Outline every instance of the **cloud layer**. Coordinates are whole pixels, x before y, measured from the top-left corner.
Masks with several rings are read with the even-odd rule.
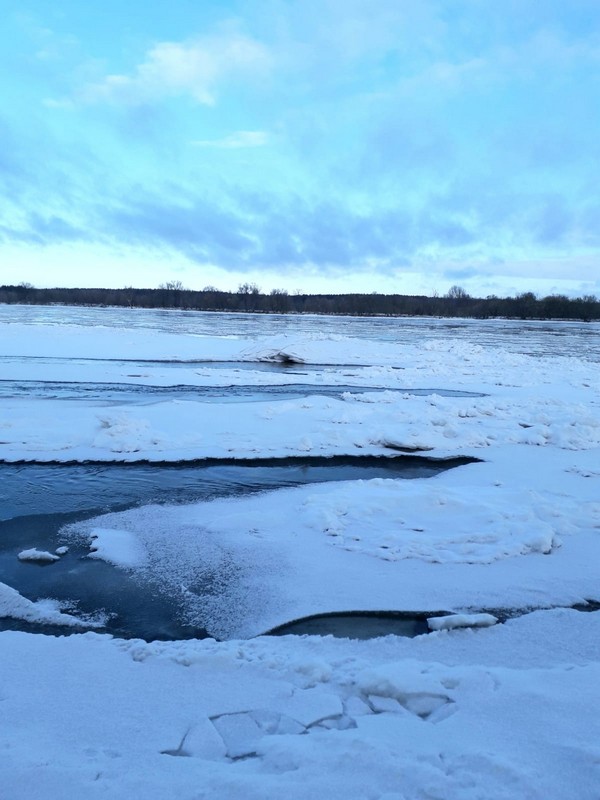
[[[32,253],[56,246],[149,249],[188,261],[190,276],[204,264],[239,273],[263,269],[282,279],[299,272],[335,276],[345,269],[364,274],[366,291],[375,273],[395,279],[391,290],[411,290],[401,276],[422,274],[437,283],[464,281],[474,293],[503,278],[516,287],[600,291],[600,267],[594,266],[600,238],[600,107],[596,101],[600,66],[600,8],[584,0],[572,4],[515,2],[484,5],[468,0],[450,4],[441,0],[318,1],[220,4],[202,12],[173,6],[169,14],[134,3],[116,7],[111,27],[96,9],[69,1],[60,15],[36,0],[26,18],[13,0],[8,5],[0,110],[0,243]]]

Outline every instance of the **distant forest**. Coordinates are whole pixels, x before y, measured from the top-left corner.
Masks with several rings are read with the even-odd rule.
[[[461,286],[454,286],[443,296],[414,296],[394,294],[290,294],[284,290],[275,289],[269,293],[262,293],[256,284],[242,284],[235,292],[228,292],[209,287],[199,291],[186,289],[179,281],[170,281],[155,289],[139,289],[131,287],[115,289],[36,288],[28,283],[0,286],[0,303],[9,304],[111,306],[233,312],[316,314],[362,316],[431,316],[483,318],[498,317],[524,319],[565,319],[591,321],[600,319],[600,302],[594,295],[572,298],[559,294],[539,298],[530,292],[507,298],[492,296],[481,298],[471,297]]]

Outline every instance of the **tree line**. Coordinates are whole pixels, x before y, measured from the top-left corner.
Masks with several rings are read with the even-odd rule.
[[[87,288],[37,288],[28,283],[0,286],[0,303],[44,305],[53,304],[100,306],[113,306],[231,312],[317,314],[363,316],[435,316],[485,318],[498,317],[524,319],[568,319],[590,321],[600,319],[600,301],[593,295],[571,298],[561,294],[555,294],[540,298],[531,292],[504,298],[493,296],[482,298],[471,297],[461,286],[454,286],[443,296],[418,296],[394,294],[291,294],[279,288],[263,294],[256,284],[241,284],[236,291],[230,292],[208,287],[198,291],[185,288],[179,281],[170,281],[154,289],[141,289],[130,287],[119,289]]]

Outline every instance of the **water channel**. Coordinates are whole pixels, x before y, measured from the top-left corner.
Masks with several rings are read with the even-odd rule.
[[[89,557],[89,549],[81,543],[70,544],[70,550],[57,561],[46,565],[20,561],[17,556],[21,550],[31,548],[52,552],[65,543],[59,533],[64,526],[103,514],[151,504],[198,502],[314,483],[377,478],[417,479],[430,477],[474,460],[465,458],[438,460],[415,456],[375,457],[347,456],[330,458],[313,457],[240,461],[215,459],[183,465],[155,466],[144,464],[92,464],[82,465],[0,464],[0,580],[33,600],[48,597],[64,602],[73,600],[77,613],[93,615],[103,610],[109,612],[103,630],[118,636],[148,639],[203,638],[207,631],[180,622],[180,609],[176,600],[150,584],[133,581],[127,571]],[[54,633],[74,631],[55,627],[33,625],[9,618],[0,620],[0,629],[36,630]]]

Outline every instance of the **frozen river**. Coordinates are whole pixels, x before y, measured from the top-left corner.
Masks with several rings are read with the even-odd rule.
[[[107,629],[123,635],[187,637],[200,635],[201,624],[185,624],[178,618],[179,606],[152,581],[133,583],[128,575],[87,557],[86,542],[75,543],[57,566],[33,568],[14,556],[31,545],[52,552],[63,543],[62,529],[69,524],[154,503],[195,503],[291,487],[380,478],[426,478],[477,459],[479,455],[448,447],[439,455],[426,445],[390,441],[371,449],[349,443],[315,452],[308,435],[276,454],[268,452],[268,431],[276,447],[290,439],[290,426],[275,427],[279,409],[333,409],[330,423],[317,422],[316,433],[334,429],[351,408],[382,410],[397,403],[447,403],[493,397],[494,392],[472,391],[482,387],[453,384],[454,374],[418,368],[401,354],[416,343],[435,356],[437,346],[492,348],[506,354],[556,358],[576,355],[592,363],[600,359],[598,324],[493,320],[408,319],[234,314],[104,308],[0,306],[6,348],[0,348],[0,400],[7,410],[24,416],[21,446],[18,435],[0,470],[0,579],[34,600],[49,595],[64,601],[75,600],[84,613],[109,608]],[[138,415],[157,413],[159,421],[185,411],[194,413],[206,405],[221,427],[213,429],[214,451],[207,450],[200,436],[197,445],[169,453],[158,444],[155,455],[144,452],[139,437]],[[87,412],[118,438],[106,449],[74,449],[70,456],[60,438],[89,423],[75,415]],[[253,344],[272,340],[294,350],[297,342],[315,342],[317,357],[285,363]],[[31,456],[29,439],[46,438],[46,448]],[[384,359],[372,361],[370,350],[385,347]],[[50,441],[59,424],[67,425],[55,446]],[[244,449],[242,438],[256,431],[255,442]],[[59,335],[56,346],[44,349],[47,337]],[[218,449],[223,439],[237,440],[237,446]],[[24,622],[5,620],[4,627],[19,626]],[[195,582],[195,594],[203,592],[201,580]],[[259,410],[242,421],[251,406]],[[463,365],[474,358],[465,350]],[[35,420],[44,433],[34,433]],[[333,349],[320,352],[323,342]],[[147,352],[139,352],[148,339]]]
[[[600,503],[600,384],[598,323],[264,316],[128,309],[4,306],[0,312],[0,782],[11,798],[135,797],[304,798],[342,794],[350,800],[406,798],[596,800],[600,783],[598,742]]]
[[[158,637],[186,637],[204,635],[200,628],[177,622],[177,606],[148,585],[136,586],[124,575],[86,557],[86,547],[75,547],[52,569],[32,568],[14,557],[34,539],[38,548],[53,551],[61,544],[60,533],[65,525],[104,513],[120,511],[150,503],[185,503],[316,483],[392,477],[423,478],[467,462],[471,459],[439,460],[406,456],[384,457],[354,455],[349,457],[293,457],[237,462],[233,456],[180,466],[136,465],[0,464],[0,579],[32,598],[49,595],[64,600],[76,598],[81,610],[89,614],[101,608],[112,607],[106,630],[127,636]],[[58,410],[91,403],[101,407],[150,405],[167,401],[224,404],[268,401],[275,402],[314,396],[340,398],[347,394],[390,392],[385,386],[369,385],[360,378],[360,366],[351,375],[343,364],[289,366],[251,361],[198,361],[218,385],[197,385],[175,368],[189,369],[190,359],[168,361],[173,380],[164,385],[84,380],[57,381],[50,379],[54,369],[86,369],[86,356],[38,356],[31,350],[21,355],[0,356],[4,371],[0,376],[0,399],[17,402],[31,400],[59,401]],[[415,334],[414,322],[405,330],[406,321],[348,319],[320,317],[287,317],[129,310],[14,306],[0,308],[3,322],[36,326],[67,326],[75,338],[79,327],[101,332],[107,328],[181,334],[214,335],[245,338],[283,332],[309,336],[324,330],[326,336],[352,335],[391,341]],[[479,397],[478,392],[400,386],[393,391],[416,396]],[[152,360],[135,361],[133,351],[131,359],[92,358],[94,371],[105,362],[108,368],[151,369]],[[9,370],[29,365],[46,371],[45,379],[11,379]],[[441,336],[440,321],[429,321],[433,336]],[[253,383],[244,386],[243,377],[251,369],[255,374]],[[3,627],[22,627],[22,623],[5,621]],[[324,382],[331,375],[339,381]]]
[[[64,306],[0,306],[0,322],[35,324],[75,325],[88,327],[103,326],[120,328],[147,329],[172,333],[188,333],[209,336],[248,338],[279,335],[300,336],[312,335],[339,336],[410,345],[416,340],[456,340],[504,349],[509,352],[535,355],[574,356],[600,361],[600,322],[528,321],[498,319],[485,320],[421,317],[400,318],[303,315],[253,314],[144,309],[102,308],[88,308]]]

